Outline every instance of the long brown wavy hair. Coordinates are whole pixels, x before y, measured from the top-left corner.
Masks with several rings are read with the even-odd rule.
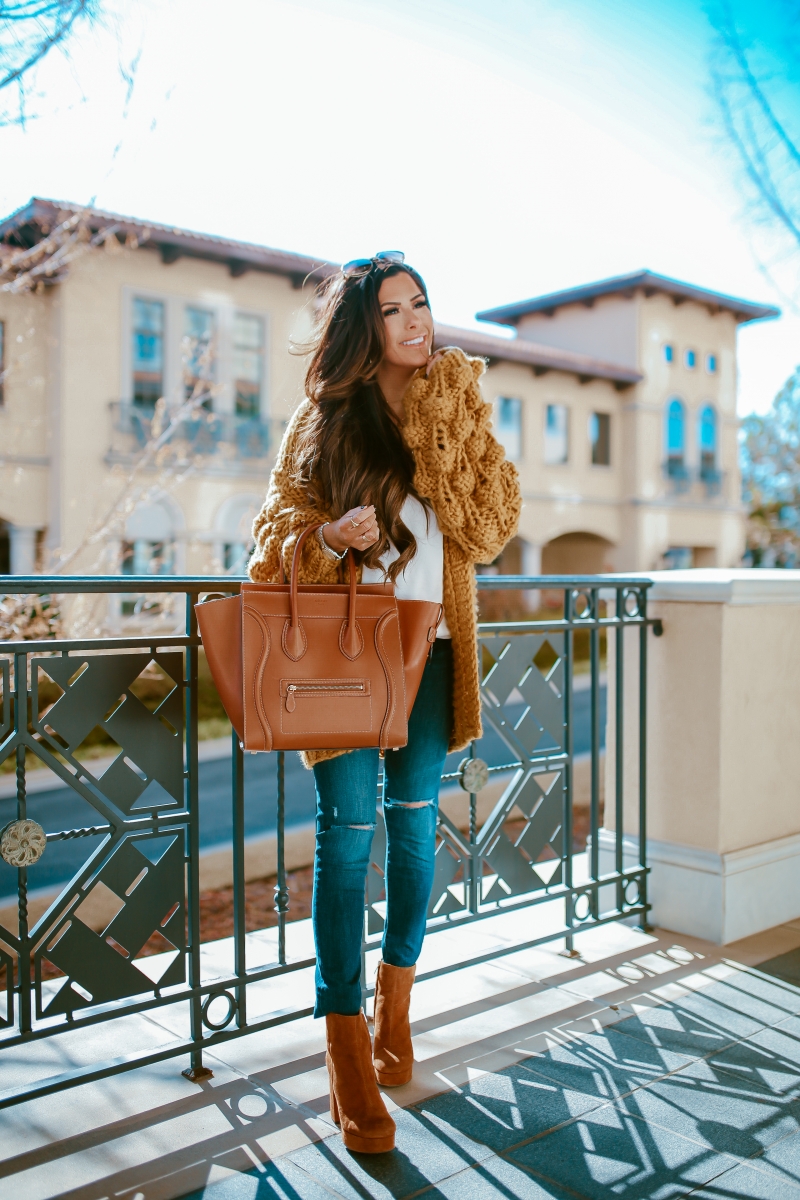
[[[309,346],[312,355],[305,378],[306,394],[316,408],[302,441],[297,460],[297,475],[322,510],[337,518],[358,505],[374,504],[381,540],[356,557],[368,567],[378,567],[391,541],[399,555],[386,571],[393,582],[411,560],[417,548],[414,536],[400,519],[400,511],[408,494],[418,497],[413,484],[415,462],[377,382],[376,374],[385,350],[385,326],[377,294],[384,279],[402,272],[409,274],[428,301],[427,287],[419,274],[406,265],[394,264],[384,268],[375,264],[366,276],[355,277],[333,276],[321,286],[321,304],[314,335]]]

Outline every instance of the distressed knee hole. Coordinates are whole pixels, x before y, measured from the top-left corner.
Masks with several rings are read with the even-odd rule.
[[[430,806],[434,803],[433,800],[425,800],[417,802],[402,802],[390,799],[386,801],[387,806],[414,809]]]
[[[374,825],[365,824],[363,825],[354,824],[352,825],[348,825],[347,828],[358,830],[374,831],[375,827]]]

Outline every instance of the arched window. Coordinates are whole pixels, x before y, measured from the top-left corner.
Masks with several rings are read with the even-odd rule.
[[[699,428],[700,472],[701,479],[708,480],[716,478],[717,470],[717,418],[715,408],[711,405],[707,405],[702,408],[699,417]]]
[[[215,569],[231,575],[245,575],[247,562],[253,549],[252,523],[261,505],[261,499],[256,495],[242,493],[230,497],[220,506],[215,519],[215,556],[219,561]]]
[[[667,447],[667,474],[678,477],[685,475],[685,408],[683,402],[674,397],[669,403],[667,409],[666,439]]]
[[[122,558],[121,569],[123,574],[140,575],[155,575],[170,574],[174,572],[175,533],[173,517],[167,506],[157,501],[151,502],[141,502],[128,517],[125,528],[125,537],[122,544]]]

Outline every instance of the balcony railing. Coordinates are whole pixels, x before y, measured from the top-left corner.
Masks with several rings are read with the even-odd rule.
[[[0,1108],[162,1060],[188,1056],[190,1078],[204,1078],[203,1052],[215,1044],[310,1015],[311,1004],[248,1005],[248,988],[313,965],[314,958],[287,953],[289,903],[284,855],[287,796],[285,754],[274,753],[277,866],[275,905],[278,926],[274,961],[257,961],[245,924],[245,781],[243,753],[234,734],[230,777],[233,883],[232,955],[202,960],[199,908],[200,812],[198,740],[199,641],[193,605],[207,593],[236,593],[241,581],[224,577],[3,577],[0,592],[21,594],[85,594],[143,590],[184,595],[185,633],[97,639],[0,642],[0,762],[14,762],[16,789],[5,814],[0,881],[14,886],[16,921],[0,927],[0,972],[4,973],[5,1011],[0,1010],[0,1056],[18,1045],[168,1006],[187,1013],[187,1034],[113,1061],[98,1061],[0,1093]],[[479,577],[479,589],[559,589],[564,597],[561,615],[478,626],[485,736],[446,764],[443,781],[461,783],[464,819],[439,815],[435,878],[428,911],[429,935],[519,909],[530,911],[521,939],[468,960],[477,963],[563,937],[569,954],[576,931],[647,914],[646,815],[648,626],[661,627],[647,617],[648,580],[616,576]],[[613,813],[613,870],[601,873],[599,845],[603,728],[603,642],[614,715],[613,775],[606,797],[606,813]],[[579,856],[572,847],[578,698],[590,775],[588,850]],[[377,944],[382,928],[384,828],[379,814],[365,897],[365,950]],[[29,890],[40,890],[36,873],[67,846],[72,865],[42,915],[29,917]],[[28,789],[28,756],[38,759],[68,800],[40,811]],[[88,735],[99,728],[119,751],[103,772],[77,753]],[[165,698],[149,708],[136,696],[137,683],[154,665],[167,682]],[[492,778],[505,782],[490,812],[478,804],[480,792]],[[90,927],[84,906],[113,900],[108,920]],[[631,866],[623,842],[626,818],[638,835],[638,859]],[[140,952],[155,935],[173,951],[147,960]],[[462,960],[419,976],[420,980],[467,966]],[[75,806],[86,814],[84,826],[68,826]],[[575,687],[578,651],[587,687]],[[253,803],[271,803],[260,788]]]
[[[668,481],[673,492],[679,494],[687,492],[691,485],[691,475],[683,460],[676,458],[668,458],[663,465],[664,476]]]
[[[166,465],[181,467],[197,464],[207,471],[225,473],[260,472],[271,465],[287,424],[282,420],[216,412],[200,408],[190,415],[176,420],[168,435],[153,456],[153,466],[162,469]],[[111,415],[111,442],[105,459],[110,463],[132,463],[154,445],[170,422],[169,409],[161,420],[161,426],[154,426],[154,411],[150,407],[113,401],[109,406]]]
[[[668,482],[669,488],[672,493],[681,495],[689,493],[695,484],[701,485],[706,498],[715,498],[722,494],[724,479],[724,474],[715,467],[704,465],[696,469],[688,467],[682,459],[670,458],[663,462],[662,469],[664,477]]]
[[[721,494],[722,490],[724,477],[723,473],[714,466],[701,466],[698,472],[698,478],[700,483],[704,486],[707,497],[715,497]]]

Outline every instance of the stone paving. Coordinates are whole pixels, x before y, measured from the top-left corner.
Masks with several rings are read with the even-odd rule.
[[[800,1197],[800,989],[764,971],[720,964],[590,1017],[560,1026],[520,1047],[525,1057],[501,1071],[479,1073],[459,1086],[397,1114],[398,1136],[396,1153],[376,1158],[348,1154],[337,1137],[300,1149],[243,1176],[192,1193],[193,1200],[250,1200],[277,1196],[307,1200],[365,1197],[447,1197],[456,1200],[555,1197],[645,1197],[659,1200],[686,1195],[716,1197]],[[800,967],[800,951],[768,963],[767,969]]]
[[[175,1059],[0,1112],[0,1199],[5,1200],[112,1200],[267,1200],[365,1200],[371,1198],[445,1197],[454,1200],[626,1197],[672,1200],[676,1196],[800,1198],[800,921],[724,949],[678,935],[614,925],[578,935],[579,959],[567,959],[556,942],[417,985],[412,1012],[417,1067],[411,1085],[385,1093],[399,1128],[393,1154],[360,1157],[346,1152],[329,1118],[321,1023],[304,1020],[220,1046],[208,1057],[215,1077],[200,1087],[182,1079]],[[473,955],[494,942],[499,951],[521,939],[514,918],[465,929]],[[17,1079],[52,1073],[55,1051],[39,1044],[32,1057],[20,1055],[14,1069]],[[440,963],[459,952],[459,937],[447,933],[428,938],[425,953]],[[60,1063],[97,1055],[97,1047],[64,1045]],[[142,1046],[146,1030],[139,1017],[124,1036]],[[163,1010],[151,1021],[154,1037],[166,1021]],[[0,1060],[7,1087],[9,1068]]]

